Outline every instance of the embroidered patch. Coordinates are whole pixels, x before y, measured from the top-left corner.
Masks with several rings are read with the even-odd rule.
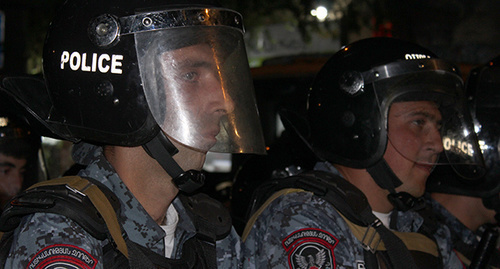
[[[309,228],[305,229],[297,230],[284,239],[282,242],[283,247],[288,254],[288,261],[291,269],[314,269],[318,268],[327,269],[335,269],[335,258],[333,251],[339,240],[327,232],[319,229]]]
[[[75,269],[94,269],[97,264],[97,260],[86,251],[75,246],[63,244],[59,244],[55,245],[52,245],[45,248],[38,252],[31,260],[26,269]]]

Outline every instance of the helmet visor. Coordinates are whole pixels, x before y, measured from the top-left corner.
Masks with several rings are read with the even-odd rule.
[[[373,85],[382,115],[387,115],[388,143],[404,158],[416,163],[430,168],[434,165],[443,164],[451,164],[459,173],[468,178],[478,178],[484,171],[484,166],[470,116],[465,104],[465,100],[463,96],[463,84],[461,78],[443,63],[438,60],[431,60],[409,61],[392,64],[384,67],[385,74],[379,75],[382,79],[375,79]]]
[[[488,171],[484,179],[489,182],[490,191],[499,188],[500,184],[498,177],[500,173],[500,121],[498,118],[500,111],[500,67],[494,67],[492,68],[484,68],[479,74],[477,79],[478,83],[472,87],[468,87],[468,90],[475,92],[469,92],[471,109],[473,113],[474,125],[479,141],[480,148],[484,158],[486,167]]]
[[[166,135],[183,144],[198,150],[233,153],[265,153],[264,142],[259,120],[248,62],[241,31],[232,27],[200,25],[200,26],[176,27],[138,33],[135,34],[140,72],[147,103],[156,121]],[[211,18],[218,16],[217,10],[211,10]]]

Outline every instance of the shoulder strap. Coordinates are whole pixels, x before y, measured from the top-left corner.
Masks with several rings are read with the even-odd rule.
[[[299,189],[309,191],[331,203],[340,213],[355,223],[362,226],[367,226],[374,222],[376,218],[372,213],[366,197],[362,192],[353,185],[344,179],[336,175],[327,172],[314,170],[301,173],[297,175],[284,178],[274,179],[266,182],[258,187],[253,194],[251,207],[248,215],[251,216],[260,208],[269,197],[278,191],[284,189]]]
[[[118,221],[117,214],[121,208],[118,200],[114,194],[107,188],[103,186],[99,187],[100,183],[94,180],[75,176],[69,176],[37,183],[25,191],[15,197],[10,203],[0,218],[0,227],[3,232],[11,231],[19,225],[20,221],[23,216],[39,212],[52,213],[63,215],[69,217],[97,239],[103,240],[110,235],[110,240],[114,241],[118,250],[128,258],[128,253],[121,227]]]

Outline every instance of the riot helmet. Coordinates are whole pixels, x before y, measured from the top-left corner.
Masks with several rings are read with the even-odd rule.
[[[466,90],[467,102],[471,112],[474,124],[474,129],[477,135],[485,166],[486,171],[483,177],[476,181],[471,181],[454,172],[450,167],[444,166],[436,168],[431,175],[427,183],[427,191],[434,192],[462,195],[483,198],[483,203],[489,208],[500,212],[500,203],[499,199],[500,187],[500,121],[497,117],[500,112],[500,56],[498,56],[487,63],[479,66],[472,69],[467,79]]]
[[[31,129],[25,120],[21,117],[2,110],[0,113],[0,154],[3,155],[2,158],[12,158],[25,160],[25,164],[24,167],[18,167],[24,171],[22,174],[22,181],[18,182],[11,182],[11,189],[10,189],[12,197],[19,191],[28,187],[37,182],[39,169],[38,154],[41,147],[41,137]],[[4,159],[2,159],[2,169],[6,169],[13,164],[8,161],[4,163]],[[20,188],[15,190],[16,186]],[[18,186],[17,183],[22,183]]]
[[[260,127],[248,62],[243,39],[244,29],[241,14],[221,7],[213,0],[187,1],[66,1],[51,24],[45,43],[43,55],[43,70],[51,107],[36,107],[31,110],[39,113],[50,129],[59,136],[75,142],[82,140],[98,144],[129,146],[149,145],[144,148],[165,167],[161,160],[168,159],[177,151],[170,141],[174,140],[194,150],[239,153],[266,153]],[[168,172],[174,177],[182,172],[177,165],[176,172]],[[31,103],[30,107],[41,105]]]
[[[443,141],[444,156],[439,158],[439,164],[445,159],[456,165],[457,169],[468,177],[476,177],[481,161],[476,138],[472,130],[472,124],[465,107],[463,92],[463,82],[457,67],[441,59],[427,49],[412,43],[392,38],[381,37],[364,39],[348,45],[332,56],[316,76],[310,91],[308,102],[308,120],[311,128],[309,142],[317,156],[330,162],[354,168],[366,168],[378,185],[394,194],[395,188],[402,184],[383,158],[389,141],[395,142],[388,135],[388,116],[391,105],[398,102],[429,101],[436,105],[441,115],[440,123],[441,127],[440,134]],[[427,165],[437,165],[436,160],[420,160],[408,153],[403,145],[395,148],[404,158]]]

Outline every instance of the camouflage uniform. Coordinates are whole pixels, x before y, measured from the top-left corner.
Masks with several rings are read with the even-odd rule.
[[[448,227],[450,231],[451,235],[451,239],[455,250],[465,256],[470,262],[472,259],[475,251],[480,241],[480,237],[475,233],[469,229],[463,224],[443,206],[428,195],[426,195],[426,200],[432,209],[435,214],[437,220],[442,224]],[[497,250],[490,261],[490,266],[496,268],[500,268],[500,254],[498,250]]]
[[[293,192],[279,197],[269,204],[256,220],[248,236],[243,243],[243,268],[322,268],[326,269],[341,268],[365,268],[364,261],[363,249],[360,243],[351,232],[347,224],[331,204],[309,192]],[[443,257],[444,268],[464,268],[457,256],[453,254],[447,239],[450,233],[445,229],[439,229],[435,236]],[[415,232],[423,225],[423,219],[417,213],[410,211],[408,212],[397,212],[397,219],[391,221],[395,223],[395,230],[402,232]],[[331,172],[338,173],[329,163],[322,163],[314,168],[322,171],[326,168]]]
[[[55,214],[44,214],[38,213],[23,218],[20,226],[16,228],[14,242],[11,247],[10,256],[6,263],[6,268],[36,268],[46,262],[55,254],[64,254],[62,259],[72,259],[73,264],[79,263],[82,268],[102,268],[103,247],[107,244],[107,240],[101,241],[94,238],[78,225],[67,217]],[[102,153],[102,148],[87,145],[83,147],[92,150],[86,154],[78,155],[85,151],[80,148],[74,157],[76,162],[89,165],[85,170],[80,171],[79,175],[93,178],[101,182],[116,194],[121,204],[120,222],[128,236],[131,240],[159,254],[164,256],[164,240],[165,232],[149,215],[121,180]],[[182,246],[185,241],[195,235],[195,229],[179,199],[174,199],[173,204],[179,215],[179,220],[175,233],[175,241],[171,258],[180,258]],[[235,248],[239,248],[239,238],[233,228],[231,232],[225,239],[217,242],[218,266],[225,268],[233,268],[238,263]]]

